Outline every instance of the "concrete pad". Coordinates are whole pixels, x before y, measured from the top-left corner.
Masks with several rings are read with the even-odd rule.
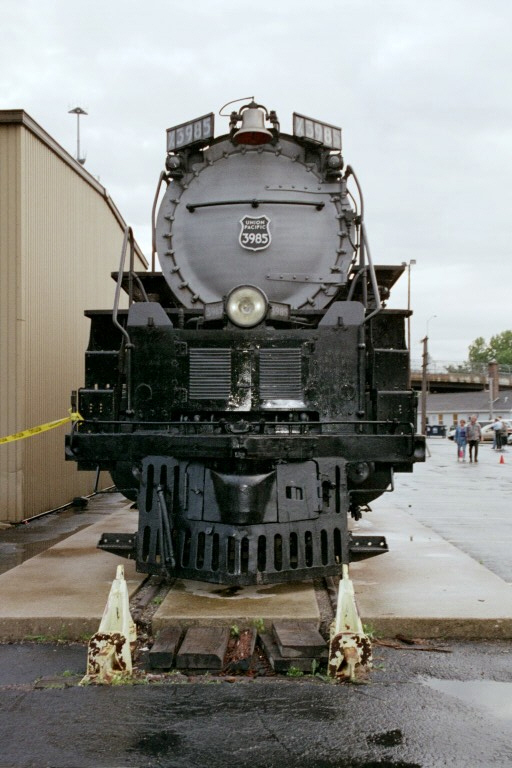
[[[382,635],[391,637],[398,633],[416,637],[461,639],[512,638],[512,583],[510,561],[512,481],[512,460],[507,453],[504,466],[489,448],[481,447],[478,465],[458,463],[448,440],[430,444],[432,456],[411,474],[396,474],[395,490],[372,502],[372,511],[352,526],[356,534],[386,535],[391,552],[350,566],[362,620]],[[118,562],[124,564],[130,594],[134,594],[146,576],[136,573],[134,563],[95,549],[103,531],[131,532],[137,528],[137,513],[117,494],[91,499],[90,505],[100,515],[98,522],[60,542],[45,552],[0,575],[0,640],[19,640],[29,635],[75,639],[91,635],[97,630]],[[320,616],[313,586],[308,582],[240,588],[178,580],[154,616],[154,632],[173,625],[178,627],[236,624],[243,629],[262,619],[269,629],[272,622],[288,619],[319,624]]]
[[[123,564],[130,596],[135,593],[146,576],[135,572],[135,563],[96,549],[97,542],[104,531],[121,532],[135,530],[137,526],[137,511],[130,510],[128,501],[125,507],[83,530],[65,539],[54,546],[0,576],[0,639],[10,641],[19,640],[29,636],[71,640],[84,639],[98,630],[112,582],[116,576],[117,564]]]
[[[182,627],[236,624],[241,628],[250,626],[256,621],[262,620],[267,627],[274,620],[282,620],[287,618],[299,621],[307,621],[319,626],[320,615],[312,582],[252,586],[235,589],[216,584],[210,584],[186,580],[178,580],[153,616],[153,630],[157,631],[166,626],[173,625]]]
[[[512,587],[496,575],[393,504],[392,495],[372,503],[373,511],[353,527],[356,534],[385,534],[391,552],[351,565],[350,572],[362,621],[386,637],[400,633],[414,637],[459,639],[512,638]]]

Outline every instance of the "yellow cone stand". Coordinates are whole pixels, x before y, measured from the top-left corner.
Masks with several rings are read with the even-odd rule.
[[[91,637],[88,648],[87,673],[81,682],[82,685],[90,683],[109,684],[121,678],[131,676],[132,670],[131,644],[136,642],[136,628],[130,613],[128,591],[124,575],[124,565],[118,565],[116,577],[112,584],[103,616],[97,633]]]

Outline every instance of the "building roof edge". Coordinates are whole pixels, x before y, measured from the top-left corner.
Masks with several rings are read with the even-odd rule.
[[[6,109],[0,111],[0,124],[22,125],[40,140],[99,194],[103,197],[123,231],[126,229],[127,225],[117,207],[113,202],[105,187],[93,176],[47,132],[23,109]],[[138,257],[147,269],[150,264],[135,241],[135,249]]]

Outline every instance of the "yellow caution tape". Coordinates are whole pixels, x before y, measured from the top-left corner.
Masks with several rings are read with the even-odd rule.
[[[70,408],[68,417],[37,426],[23,431],[0,438],[0,444],[7,443],[23,439],[55,428],[70,422],[84,421],[82,416],[77,412],[73,412]]]

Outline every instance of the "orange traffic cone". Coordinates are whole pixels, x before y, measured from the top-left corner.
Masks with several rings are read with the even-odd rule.
[[[504,458],[504,457],[502,454],[500,457],[500,462],[498,463],[503,464],[505,463]]]

